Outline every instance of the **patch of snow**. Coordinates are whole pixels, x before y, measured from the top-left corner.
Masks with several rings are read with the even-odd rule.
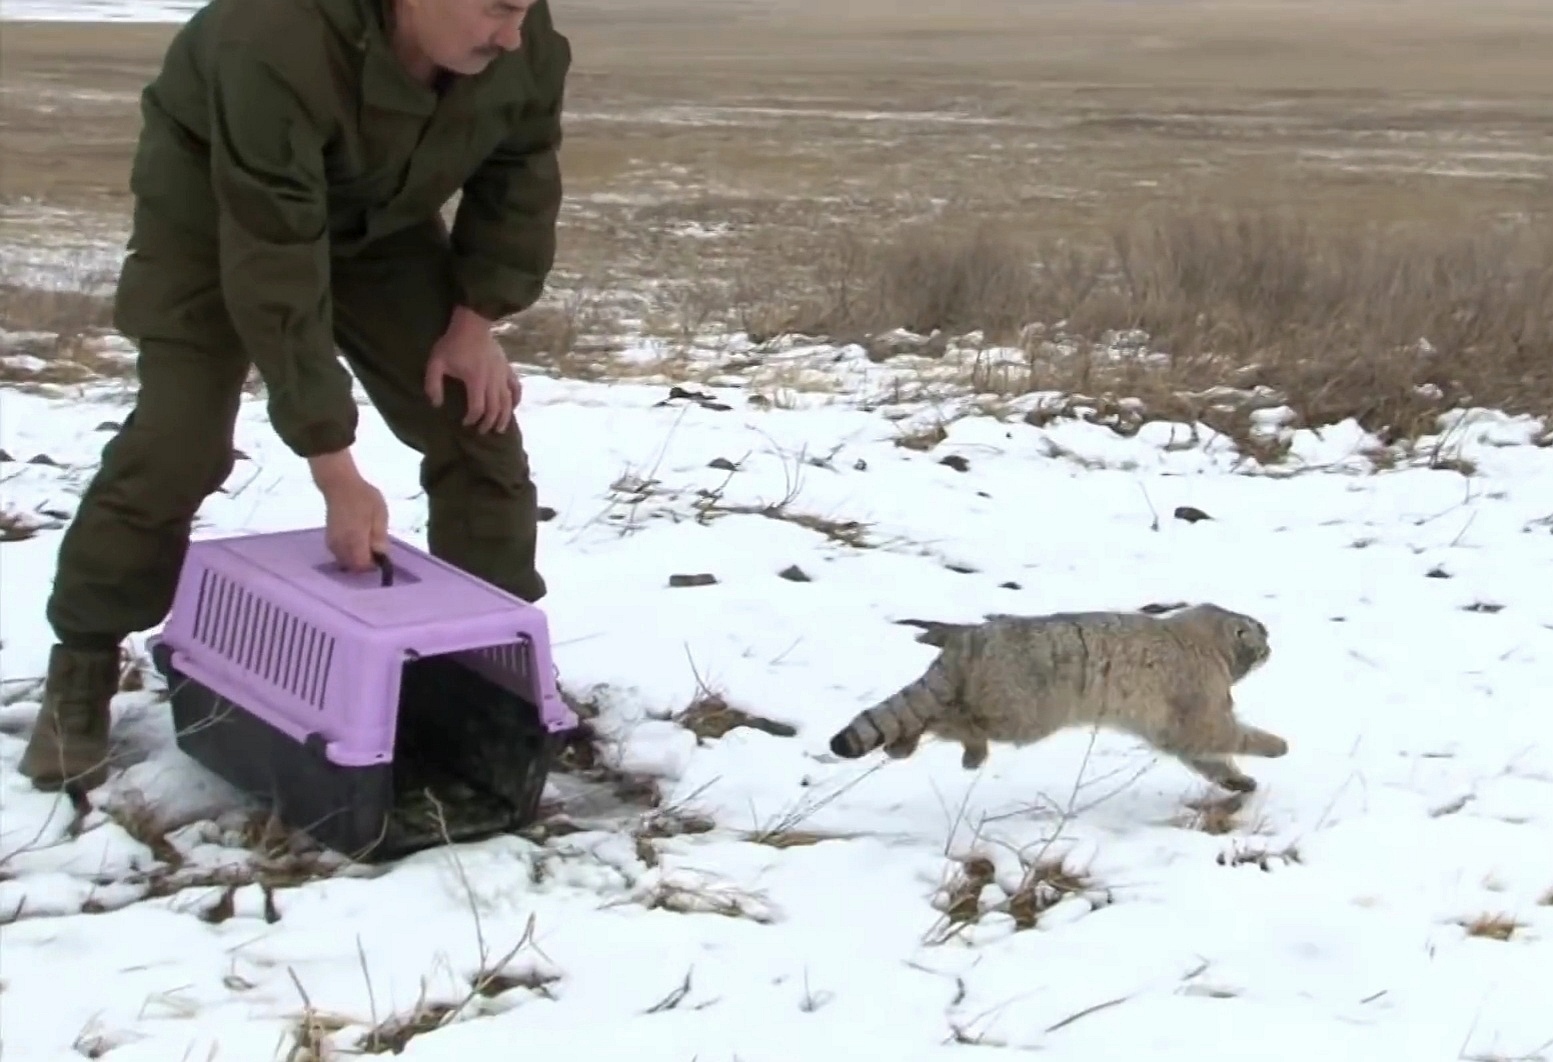
[[[833,401],[793,407],[750,404],[748,388],[718,385],[669,402],[665,385],[531,379],[520,416],[547,520],[539,544],[558,663],[567,688],[598,700],[604,757],[662,787],[662,807],[587,819],[570,778],[555,775],[551,795],[583,828],[543,839],[500,837],[302,883],[211,885],[216,868],[242,866],[246,801],[178,751],[157,689],[122,694],[113,731],[133,764],[97,793],[83,818],[16,774],[50,640],[42,615],[62,530],[128,397],[110,389],[0,394],[4,509],[37,519],[31,537],[0,543],[0,944],[8,1057],[26,1061],[102,1051],[118,1062],[282,1058],[307,1010],[341,1049],[435,1004],[443,1026],[407,1040],[406,1059],[488,1058],[511,1049],[648,1062],[854,1057],[863,1051],[902,1061],[959,1057],[967,1045],[1042,1052],[1055,1062],[1104,1058],[1186,1062],[1229,1043],[1267,1060],[1529,1056],[1553,1038],[1544,985],[1553,947],[1553,726],[1545,701],[1552,670],[1553,451],[1535,445],[1543,425],[1478,409],[1442,418],[1436,443],[1475,471],[1370,463],[1373,442],[1353,423],[1294,430],[1274,407],[1258,423],[1288,436],[1297,474],[1273,477],[1204,425],[1149,423],[1130,438],[1095,423],[974,414],[951,420],[930,450],[897,446],[903,431],[943,412]],[[934,654],[901,621],[1212,600],[1257,614],[1272,630],[1273,660],[1236,690],[1242,716],[1289,739],[1288,757],[1241,763],[1262,788],[1214,831],[1187,804],[1211,791],[1183,768],[1117,735],[1070,732],[1023,750],[998,745],[980,772],[960,769],[958,749],[929,740],[907,761],[836,761],[825,747],[836,727],[918,674]],[[197,535],[317,525],[324,515],[303,463],[281,447],[252,399],[237,427],[242,460],[200,513]],[[425,543],[417,462],[365,408],[359,460],[390,500],[394,534]],[[794,726],[794,738],[743,728],[703,741],[672,719],[706,685],[743,710]],[[813,344],[789,352],[867,374],[890,365]],[[1500,916],[1520,924],[1506,941],[1467,932],[1473,921]],[[470,981],[505,958],[501,983],[473,992]],[[191,885],[167,887],[168,844]],[[715,584],[670,588],[670,576],[699,572]],[[962,896],[966,863],[987,869]],[[947,911],[981,915],[954,932]]]
[[[204,4],[200,0],[5,0],[0,21],[48,21],[91,22],[95,21],[153,23],[183,23]]]

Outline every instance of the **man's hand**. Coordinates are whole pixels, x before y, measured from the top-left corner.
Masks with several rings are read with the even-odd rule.
[[[335,559],[345,568],[352,571],[366,571],[374,567],[373,553],[386,553],[388,548],[388,514],[384,496],[359,474],[349,450],[311,458],[309,462],[314,481],[326,501],[326,542]]]
[[[450,376],[461,381],[466,388],[468,408],[462,423],[466,426],[478,425],[477,430],[483,433],[493,430],[504,432],[512,421],[514,409],[521,399],[521,383],[491,332],[492,323],[464,307],[457,307],[448,328],[433,346],[426,369],[425,390],[433,406],[440,408],[444,400],[443,379]]]

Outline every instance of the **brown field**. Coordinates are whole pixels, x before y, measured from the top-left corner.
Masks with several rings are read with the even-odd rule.
[[[820,3],[815,0],[552,0],[576,53],[564,161],[570,191],[547,339],[625,326],[685,340],[723,324],[764,335],[791,329],[851,338],[897,326],[1012,337],[1038,321],[1080,344],[1118,328],[1143,328],[1171,359],[1162,367],[1036,353],[1017,385],[1168,394],[1227,380],[1280,387],[1310,420],[1353,415],[1406,432],[1441,402],[1468,401],[1553,413],[1553,10],[1545,1],[1199,0],[979,1],[967,8],[918,0]],[[172,26],[5,24],[0,43],[4,109],[0,246],[28,260],[109,244],[74,268],[106,281],[123,228],[126,166],[136,127],[135,93],[152,72]],[[21,326],[39,303],[18,273],[0,304],[0,325]],[[1435,383],[1443,397],[1420,399],[1415,384]]]

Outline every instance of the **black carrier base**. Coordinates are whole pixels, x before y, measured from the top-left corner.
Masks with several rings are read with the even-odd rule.
[[[268,806],[280,823],[347,857],[362,862],[385,862],[448,842],[475,841],[528,826],[534,821],[559,740],[544,730],[537,707],[450,658],[438,656],[409,661],[404,665],[393,762],[363,767],[344,767],[327,760],[320,736],[300,743],[172,666],[170,648],[158,642],[151,651],[154,664],[167,681],[178,747],[208,770]]]

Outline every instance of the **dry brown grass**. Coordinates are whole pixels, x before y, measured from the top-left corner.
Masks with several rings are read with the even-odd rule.
[[[1221,798],[1210,798],[1188,802],[1182,825],[1186,828],[1196,830],[1212,836],[1222,836],[1231,833],[1240,827],[1239,815],[1243,808],[1248,794],[1233,793]]]
[[[1086,897],[1097,903],[1109,903],[1109,895],[1090,879],[1067,868],[1062,859],[1043,855],[1021,860],[1023,868],[1019,885],[1010,893],[996,885],[996,869],[992,860],[980,854],[954,860],[955,868],[949,880],[939,892],[935,905],[942,916],[927,936],[930,942],[942,944],[993,913],[1009,916],[1016,932],[1035,928],[1045,912],[1071,896]]]
[[[213,868],[190,866],[179,848],[169,839],[167,825],[153,804],[133,796],[105,810],[109,819],[150,850],[158,865],[144,873],[141,883],[147,887],[142,899],[169,896],[191,889],[218,889],[217,899],[197,912],[204,921],[218,924],[233,916],[235,893],[241,888],[256,884],[263,892],[265,920],[273,924],[281,919],[274,896],[278,889],[293,888],[338,875],[346,864],[264,813],[248,818],[239,840],[250,857],[244,865]],[[89,901],[84,912],[101,911]]]
[[[695,735],[699,743],[715,740],[738,728],[754,729],[778,737],[794,737],[797,733],[796,727],[769,719],[730,705],[722,694],[708,691],[701,694],[685,709],[674,717],[674,721]]]
[[[1502,913],[1480,915],[1460,922],[1468,936],[1504,942],[1511,939],[1519,929],[1524,928],[1524,923]]]
[[[1270,872],[1277,868],[1300,864],[1302,860],[1298,848],[1292,844],[1279,848],[1249,843],[1237,843],[1227,850],[1220,853],[1217,858],[1218,865],[1229,867],[1254,866],[1265,872]]]
[[[1405,20],[1388,0],[1178,0],[1167,5],[985,1],[965,10],[919,1],[841,6],[785,0],[751,12],[702,0],[651,0],[625,8],[598,0],[567,0],[556,12],[576,51],[564,162],[569,189],[553,297],[514,323],[508,348],[568,376],[605,376],[624,327],[655,332],[674,346],[723,327],[765,336],[792,329],[863,340],[896,326],[1017,338],[1030,352],[1025,364],[971,367],[963,384],[992,392],[1075,391],[1128,426],[1120,399],[1142,398],[1150,416],[1202,417],[1254,449],[1245,402],[1215,408],[1209,387],[1265,385],[1313,425],[1353,415],[1383,435],[1412,436],[1442,407],[1465,402],[1553,412],[1553,193],[1551,20],[1534,0],[1408,3]],[[0,244],[81,249],[122,240],[136,93],[153,70],[170,27],[8,24],[3,36],[5,169],[0,175]],[[102,300],[48,309],[26,293],[0,297],[0,322],[58,320],[67,331],[103,318]],[[1107,333],[1138,330],[1164,358],[1112,357]]]
[[[971,370],[969,384],[981,392],[1051,391],[1077,395],[1124,431],[1154,416],[1201,421],[1236,437],[1246,437],[1256,409],[1288,403],[1304,427],[1353,417],[1388,442],[1432,429],[1440,411],[1475,404],[1543,415],[1553,413],[1553,230],[1506,225],[1448,228],[1420,224],[1387,231],[1360,228],[1324,229],[1285,211],[1221,212],[1176,210],[1118,228],[1108,251],[1031,246],[989,228],[960,229],[947,222],[908,228],[839,256],[847,272],[815,283],[822,294],[790,322],[791,330],[852,339],[903,324],[922,332],[984,332],[988,341],[1024,347],[1024,363]],[[929,448],[942,436],[930,431],[901,445]],[[1254,393],[1225,405],[1222,386]],[[1141,399],[1142,412],[1122,410],[1118,399]]]
[[[0,326],[10,331],[51,333],[68,339],[80,334],[83,330],[106,328],[111,324],[112,308],[111,299],[103,295],[69,288],[47,288],[0,282]],[[89,278],[72,276],[68,283],[85,287]]]
[[[175,839],[172,824],[142,795],[132,790],[100,810],[80,791],[67,791],[72,814],[58,841],[45,842],[42,830],[31,840],[0,856],[0,879],[8,873],[5,865],[13,858],[52,844],[71,844],[91,832],[111,824],[147,849],[152,863],[117,878],[98,878],[80,906],[80,914],[103,914],[141,901],[183,896],[190,892],[215,894],[210,897],[196,897],[189,911],[202,920],[216,925],[235,917],[237,892],[247,887],[256,886],[263,897],[263,918],[271,925],[282,920],[276,893],[340,875],[375,874],[376,870],[352,864],[310,842],[305,835],[289,830],[269,815],[255,814],[245,820],[235,836],[223,834],[222,843],[242,849],[246,859],[213,865],[191,861]],[[0,915],[0,925],[34,916],[24,895],[15,909]]]

